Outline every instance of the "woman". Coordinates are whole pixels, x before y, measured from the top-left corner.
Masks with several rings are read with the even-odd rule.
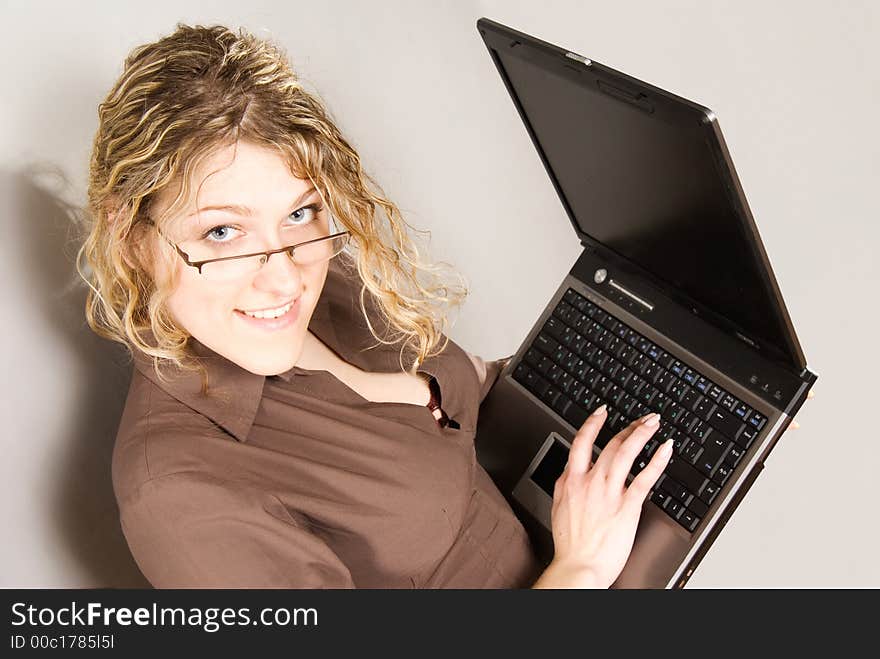
[[[87,317],[92,330],[131,349],[135,368],[113,455],[113,481],[126,539],[144,575],[157,587],[607,587],[616,579],[630,551],[643,500],[669,460],[668,442],[628,488],[624,481],[635,456],[658,426],[655,414],[617,434],[592,466],[592,443],[606,416],[600,408],[577,434],[565,472],[558,481],[553,506],[554,560],[542,573],[522,526],[475,458],[473,441],[479,405],[505,364],[470,356],[443,334],[449,309],[463,300],[465,289],[447,284],[421,258],[396,207],[379,192],[318,100],[305,91],[280,51],[270,43],[220,27],[179,27],[172,35],[132,51],[121,76],[100,107],[89,180],[90,230],[79,255],[89,263]]]

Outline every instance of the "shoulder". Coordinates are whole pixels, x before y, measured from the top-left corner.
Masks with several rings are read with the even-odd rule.
[[[206,465],[209,452],[204,446],[235,441],[211,420],[170,395],[135,368],[117,432],[112,458],[112,478],[114,491],[120,503],[135,493],[143,484],[152,479]]]

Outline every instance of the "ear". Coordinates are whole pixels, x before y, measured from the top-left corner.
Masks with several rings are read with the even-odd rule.
[[[143,221],[136,221],[126,236],[122,250],[122,258],[131,269],[147,272],[151,277],[153,276],[154,262],[152,247],[151,227]],[[113,210],[108,213],[108,222],[112,227],[118,220],[121,210]]]

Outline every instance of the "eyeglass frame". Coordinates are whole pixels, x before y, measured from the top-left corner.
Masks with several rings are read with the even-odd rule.
[[[195,267],[200,275],[202,275],[202,267],[209,263],[230,260],[248,258],[256,256],[265,256],[266,260],[261,266],[265,265],[273,254],[290,251],[295,252],[296,248],[305,245],[322,241],[325,241],[345,235],[350,239],[350,232],[347,230],[330,235],[298,243],[273,250],[233,256],[222,257],[200,261],[191,261],[189,255],[184,252],[178,245],[165,236],[152,220],[147,220],[147,223],[156,227],[157,232],[173,247],[188,266]]]

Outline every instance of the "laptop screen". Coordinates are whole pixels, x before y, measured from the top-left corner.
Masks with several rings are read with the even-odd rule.
[[[620,100],[613,87],[601,87],[590,73],[570,72],[556,61],[548,69],[524,58],[494,50],[565,200],[571,216],[583,233],[730,322],[759,345],[769,343],[783,354],[789,354],[784,326],[777,307],[760,275],[763,267],[752,250],[741,219],[736,214],[719,171],[721,166],[709,145],[709,131],[690,115],[686,120],[676,120],[667,112],[658,112],[644,96],[640,104]]]

